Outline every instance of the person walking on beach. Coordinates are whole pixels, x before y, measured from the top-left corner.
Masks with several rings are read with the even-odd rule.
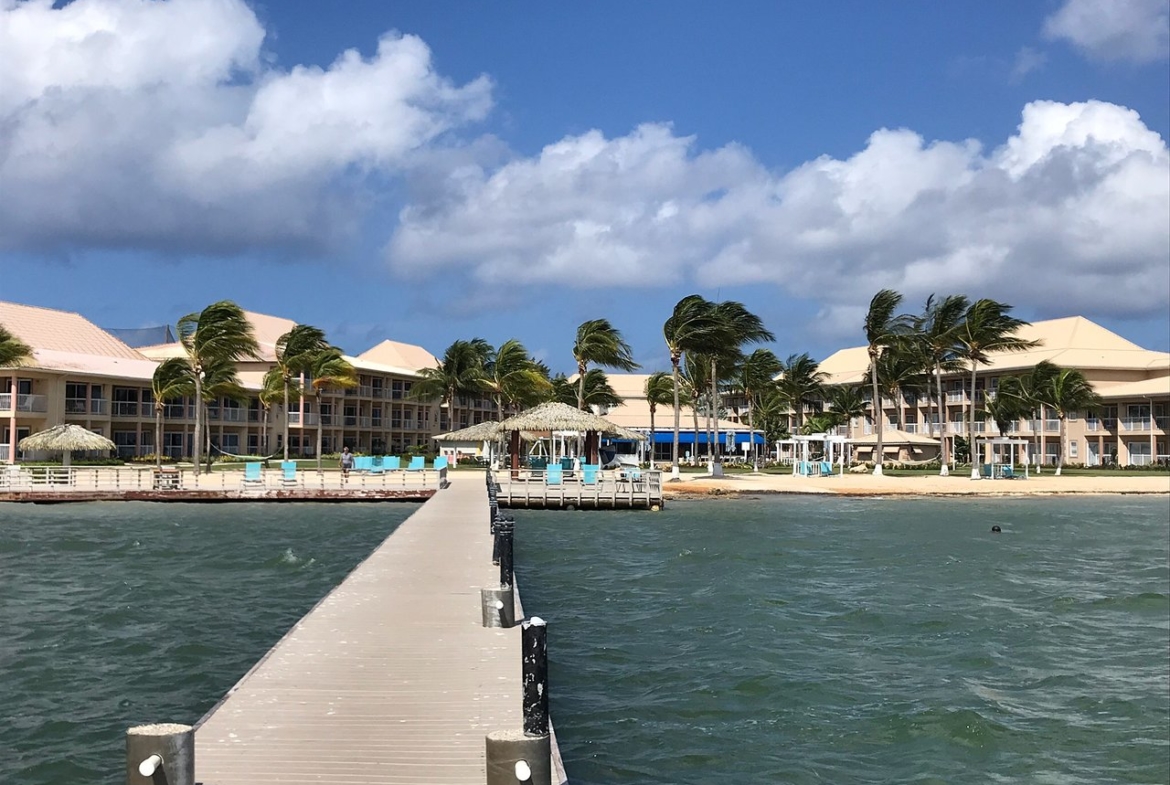
[[[350,471],[353,466],[354,460],[354,456],[349,450],[348,446],[344,446],[340,456],[340,465],[343,479],[347,478]]]

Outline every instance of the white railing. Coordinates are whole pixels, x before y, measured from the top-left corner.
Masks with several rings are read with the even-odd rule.
[[[367,416],[363,417],[358,417],[358,427],[367,428],[371,428],[371,418]]]
[[[1121,419],[1122,430],[1127,431],[1151,431],[1151,423],[1149,417],[1128,417]]]
[[[6,444],[0,444],[0,462],[7,462],[9,458],[10,454],[10,445]],[[0,471],[4,471],[1,468]]]
[[[43,395],[23,394],[16,394],[16,411],[21,412],[40,413],[47,412],[47,397]],[[13,406],[13,393],[2,393],[0,396],[0,410],[7,411],[11,411]]]
[[[109,411],[109,401],[105,399],[91,399],[90,404],[90,414],[106,415]]]
[[[244,422],[247,416],[247,410],[240,408],[224,408],[222,411],[222,420],[228,422]]]
[[[362,385],[358,387],[358,395],[362,397],[372,397],[372,392],[373,388],[368,385]]]

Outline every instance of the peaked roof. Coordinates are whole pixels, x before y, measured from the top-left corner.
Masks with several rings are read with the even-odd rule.
[[[1017,330],[1016,337],[1041,343],[1038,347],[1022,352],[999,352],[991,355],[991,363],[983,369],[1002,371],[1027,369],[1044,360],[1060,366],[1084,369],[1133,370],[1170,370],[1170,353],[1147,350],[1082,316],[1036,321]],[[857,383],[865,380],[869,364],[867,347],[861,346],[839,350],[820,363],[820,370],[828,375],[830,384]]]
[[[939,440],[920,434],[910,433],[894,428],[884,428],[882,435],[883,447],[891,445],[932,445],[936,446],[940,444]],[[871,434],[852,438],[852,443],[858,445],[876,445],[877,437],[876,432]]]
[[[375,346],[360,354],[357,359],[414,373],[424,368],[433,367],[438,367],[439,363],[435,356],[422,347],[390,340],[385,340]]]
[[[0,321],[12,334],[35,350],[45,350],[64,353],[139,360],[144,359],[140,354],[120,340],[77,313],[0,301]]]

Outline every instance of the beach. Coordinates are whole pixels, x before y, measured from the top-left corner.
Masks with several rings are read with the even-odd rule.
[[[998,480],[972,480],[964,470],[943,478],[939,475],[896,476],[847,473],[830,477],[808,477],[785,474],[729,474],[717,479],[705,474],[683,474],[679,482],[668,482],[669,472],[664,473],[663,491],[667,498],[771,493],[822,494],[853,496],[975,496],[983,497],[1012,496],[1141,494],[1152,495],[1170,495],[1170,476],[1119,472],[1114,476],[1055,475],[1051,468],[1038,475],[1032,473],[1028,479]]]

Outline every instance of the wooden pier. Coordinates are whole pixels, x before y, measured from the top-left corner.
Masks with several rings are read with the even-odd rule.
[[[429,783],[485,785],[485,737],[489,732],[521,728],[520,628],[488,628],[483,626],[480,588],[499,584],[499,568],[492,565],[488,502],[481,473],[466,473],[432,497],[288,633],[195,727],[195,779],[204,785],[264,785],[268,783],[329,783],[333,785],[425,785]],[[555,783],[565,781],[554,742],[552,763]]]
[[[499,506],[510,508],[565,509],[633,509],[656,510],[664,506],[661,471],[643,470],[636,475],[615,471],[600,472],[592,482],[585,483],[580,472],[561,478],[559,482],[550,485],[544,472],[537,470],[514,470],[503,469],[492,472],[492,477],[499,485]]]

